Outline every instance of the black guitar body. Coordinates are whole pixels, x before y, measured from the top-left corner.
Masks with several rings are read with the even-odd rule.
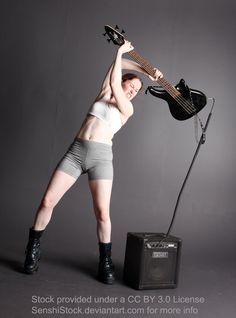
[[[207,98],[204,93],[201,93],[203,92],[188,87],[183,79],[180,80],[180,81],[175,87],[181,94],[183,98],[193,105],[195,110],[190,112],[190,113],[185,110],[178,102],[178,100],[174,98],[169,94],[160,86],[148,86],[146,92],[146,94],[148,90],[152,95],[165,100],[168,103],[170,111],[173,117],[178,120],[185,120],[191,117],[197,113],[205,106],[207,102]]]

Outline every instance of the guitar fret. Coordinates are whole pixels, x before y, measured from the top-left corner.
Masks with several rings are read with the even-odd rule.
[[[151,76],[155,76],[153,75],[155,74],[154,67],[149,63],[142,57],[136,52],[133,50],[128,53],[136,60],[137,63],[141,65],[144,70],[148,72]]]

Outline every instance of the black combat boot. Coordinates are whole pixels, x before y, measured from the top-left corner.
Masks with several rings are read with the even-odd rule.
[[[38,263],[40,259],[40,238],[42,235],[44,231],[44,230],[39,231],[35,230],[32,228],[30,228],[29,231],[29,238],[25,253],[26,255],[25,261],[24,264],[24,272],[28,274],[32,274],[38,270]]]
[[[99,251],[100,255],[98,271],[98,279],[102,282],[106,284],[113,284],[115,279],[114,272],[114,266],[112,262],[111,255],[111,251],[112,243],[99,243]]]

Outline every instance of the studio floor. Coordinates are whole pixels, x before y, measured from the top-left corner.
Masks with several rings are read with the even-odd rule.
[[[104,285],[96,280],[97,257],[92,252],[82,253],[71,253],[71,249],[60,251],[46,249],[40,263],[40,269],[35,275],[25,275],[22,271],[22,264],[23,256],[20,249],[14,250],[9,248],[1,255],[0,283],[1,288],[0,301],[1,305],[0,318],[54,317],[158,317],[175,317],[228,318],[235,317],[236,307],[235,297],[236,283],[235,267],[233,263],[221,261],[216,262],[212,259],[212,263],[196,262],[183,255],[181,262],[178,287],[174,289],[136,290],[125,285],[122,278],[123,264],[122,259],[113,257],[116,267],[116,282],[113,286]]]

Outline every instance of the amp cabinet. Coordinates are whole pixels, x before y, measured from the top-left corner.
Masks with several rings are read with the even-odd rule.
[[[124,266],[124,282],[131,287],[138,289],[148,289],[171,288],[176,288],[178,283],[178,279],[180,260],[181,248],[182,242],[180,238],[173,236],[166,236],[162,233],[136,233],[128,232],[127,237]]]

